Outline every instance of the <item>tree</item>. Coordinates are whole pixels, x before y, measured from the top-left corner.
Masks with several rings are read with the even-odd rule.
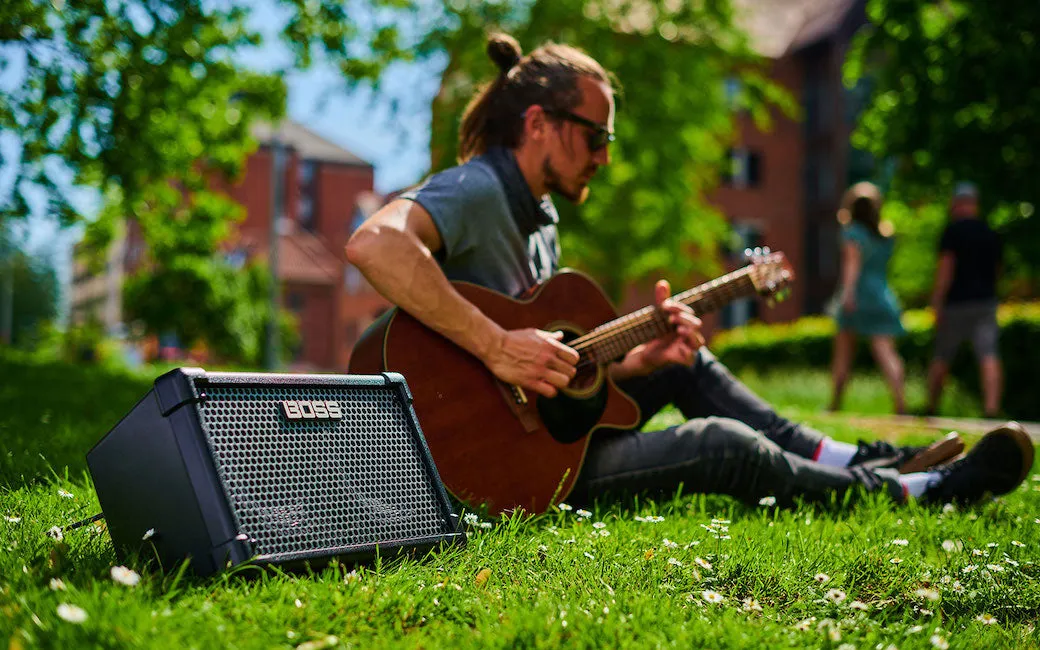
[[[214,282],[209,299],[166,305],[165,317],[185,332],[198,333],[193,319],[200,318],[213,327],[206,336],[211,344],[243,332],[240,319],[223,320],[220,314],[255,306],[250,291],[223,285],[227,274],[211,254],[243,211],[227,197],[210,189],[213,175],[236,177],[247,154],[255,147],[248,127],[255,119],[278,120],[284,114],[286,93],[280,70],[270,74],[251,71],[242,62],[249,50],[263,41],[254,19],[261,9],[251,0],[212,2],[204,0],[51,0],[6,0],[0,4],[0,65],[16,78],[0,90],[0,131],[15,133],[21,145],[18,158],[0,163],[16,172],[12,196],[0,198],[0,221],[28,216],[32,192],[42,190],[48,214],[68,226],[82,217],[69,199],[71,186],[94,188],[103,198],[102,214],[88,226],[86,239],[99,263],[120,222],[131,216],[140,224],[153,265],[142,285],[161,277],[182,279],[198,290],[198,280]],[[318,59],[339,67],[347,83],[374,78],[389,61],[410,56],[398,48],[396,28],[384,22],[380,8],[397,0],[370,0],[349,3],[356,12],[348,16],[348,4],[340,0],[271,0],[267,6],[286,16],[279,36],[292,53],[290,67],[305,68]],[[153,293],[129,292],[132,310],[151,314]],[[248,356],[252,344],[243,340],[241,351]],[[219,310],[201,315],[199,309]]]
[[[480,81],[490,80],[497,71],[485,55],[486,33],[497,28],[516,36],[527,52],[549,39],[582,47],[617,76],[623,86],[610,165],[600,171],[587,204],[578,208],[559,202],[565,263],[591,272],[616,299],[630,282],[656,272],[683,282],[692,271],[711,273],[717,270],[717,246],[729,233],[724,217],[705,200],[705,194],[717,184],[720,168],[734,134],[734,109],[749,109],[760,127],[769,125],[772,104],[793,110],[790,98],[761,74],[760,61],[748,48],[744,36],[734,25],[729,1],[690,3],[664,0],[624,3],[589,0],[536,0],[520,3],[447,2],[416,50],[421,53],[446,52],[449,59],[435,104],[431,141],[434,170],[454,164],[461,113]],[[744,89],[734,105],[726,95],[725,81],[739,75]]]
[[[209,350],[221,359],[246,364],[259,364],[263,357],[265,328],[271,317],[269,294],[270,273],[266,265],[248,264],[240,270],[221,260],[186,255],[175,258],[168,263],[130,278],[124,288],[127,320],[143,323],[146,333],[157,335],[174,332],[182,346],[190,349],[196,342],[204,342]],[[283,311],[279,316],[283,353],[295,345],[296,331],[288,313]]]
[[[15,246],[8,235],[0,231],[0,301],[4,300],[4,284],[9,280],[11,288],[11,346],[25,348],[31,347],[39,340],[42,327],[51,323],[58,316],[59,285],[57,275],[51,259],[47,256],[30,256]],[[4,314],[6,306],[0,302],[0,315]]]
[[[914,207],[931,202],[945,203],[954,182],[965,178],[979,185],[982,207],[1006,241],[1006,268],[1035,277],[1037,266],[1034,254],[1040,244],[1040,223],[1034,213],[1040,198],[1040,155],[1035,144],[1040,140],[1040,57],[1036,43],[1040,29],[1040,4],[1019,2],[971,3],[962,1],[870,0],[866,9],[871,26],[856,37],[844,70],[847,86],[867,79],[872,90],[870,102],[853,135],[853,145],[895,165],[892,183],[893,196],[904,198]],[[936,245],[937,230],[924,240],[930,246]],[[905,217],[915,218],[913,209]]]

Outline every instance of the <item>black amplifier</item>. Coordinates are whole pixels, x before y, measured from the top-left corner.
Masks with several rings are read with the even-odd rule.
[[[204,575],[247,561],[263,564],[322,564],[335,557],[352,560],[405,550],[422,551],[446,543],[466,542],[423,437],[404,378],[395,372],[378,375],[322,375],[206,372],[199,368],[179,368],[157,378],[151,391],[87,454],[87,463],[119,558],[142,548],[145,556],[156,556],[166,570],[189,556],[194,573]]]

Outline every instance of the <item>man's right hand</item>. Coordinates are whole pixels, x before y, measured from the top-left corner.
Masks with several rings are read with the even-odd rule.
[[[484,363],[495,376],[506,383],[519,386],[550,398],[556,396],[558,390],[567,386],[576,374],[576,365],[580,357],[576,351],[562,343],[562,332],[548,332],[532,328],[506,331],[487,354]]]

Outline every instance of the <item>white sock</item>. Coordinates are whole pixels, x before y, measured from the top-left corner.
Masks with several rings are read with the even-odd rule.
[[[937,484],[941,481],[942,475],[940,472],[917,472],[899,476],[899,481],[908,495],[917,498],[921,497],[929,488]]]
[[[823,438],[816,450],[814,460],[819,463],[829,466],[836,467],[846,467],[858,451],[858,447],[852,444],[841,442],[828,438]]]

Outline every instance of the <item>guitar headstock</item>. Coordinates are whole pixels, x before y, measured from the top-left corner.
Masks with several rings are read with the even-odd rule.
[[[795,280],[795,273],[790,263],[782,252],[771,252],[768,247],[745,250],[745,256],[750,263],[749,276],[757,292],[761,295],[779,301],[787,297],[789,285]]]

